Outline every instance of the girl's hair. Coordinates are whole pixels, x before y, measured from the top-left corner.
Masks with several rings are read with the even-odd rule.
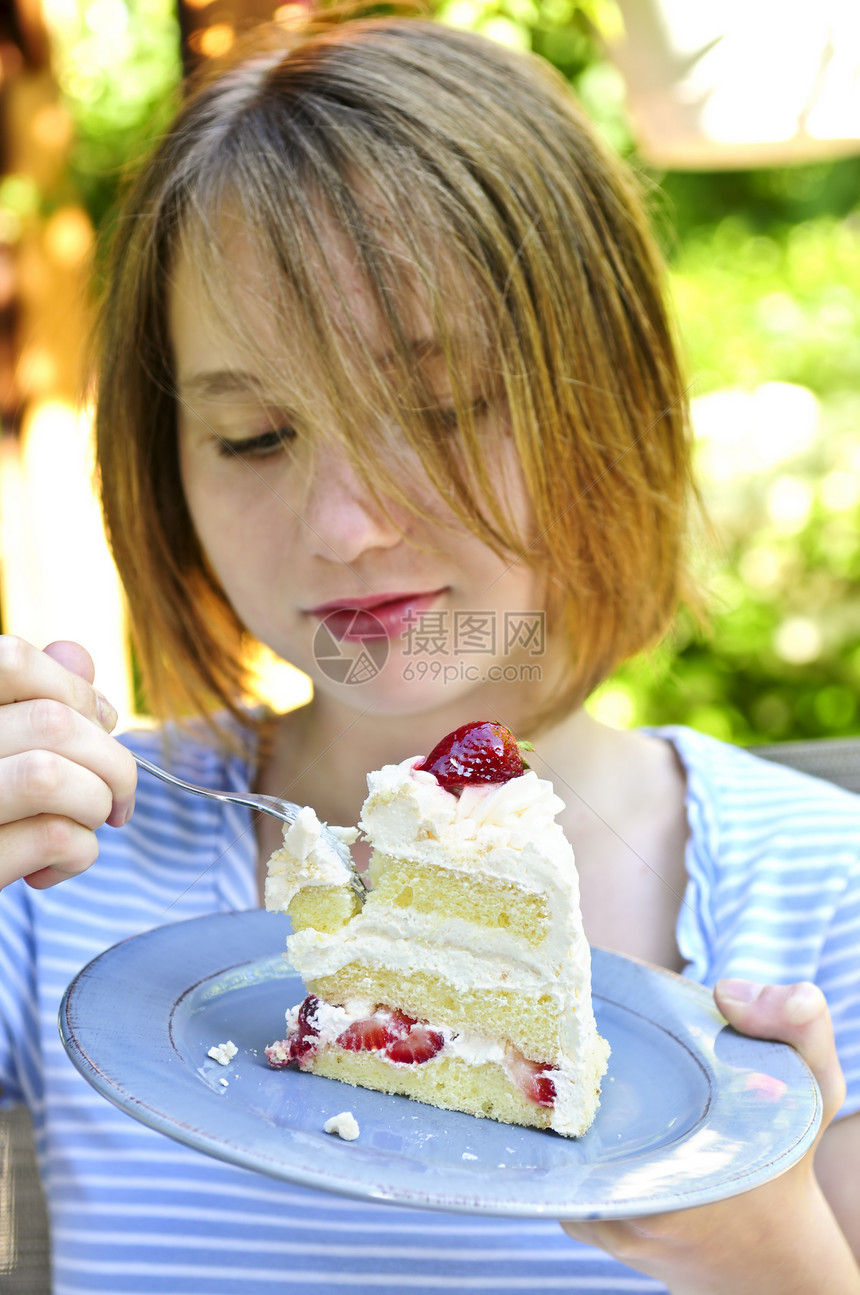
[[[389,499],[420,513],[391,442],[391,425],[460,522],[507,559],[531,563],[544,581],[548,640],[564,647],[565,673],[552,706],[556,716],[580,702],[616,665],[663,635],[684,592],[685,509],[690,492],[688,422],[683,388],[662,296],[661,271],[635,180],[594,137],[561,77],[536,58],[511,52],[483,38],[420,19],[363,19],[303,35],[272,26],[195,89],[130,192],[115,232],[99,334],[97,449],[107,530],[127,595],[138,655],[151,706],[159,714],[207,713],[217,704],[238,712],[253,648],[198,544],[179,480],[173,359],[166,317],[171,278],[179,254],[189,257],[234,341],[255,363],[253,341],[236,327],[228,230],[245,229],[267,274],[266,305],[285,339],[285,362],[266,378],[289,407],[326,410],[317,432],[319,453],[331,437],[345,448],[382,508]],[[358,269],[385,325],[384,361],[351,312],[332,263],[332,230]],[[458,419],[454,429],[436,412],[414,352],[417,312],[428,321],[447,368]],[[530,505],[526,531],[498,495],[498,437],[512,438]],[[488,401],[497,417],[482,418]]]

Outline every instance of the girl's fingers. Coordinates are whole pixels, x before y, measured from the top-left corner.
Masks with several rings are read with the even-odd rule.
[[[45,654],[69,671],[92,684],[95,676],[95,669],[93,661],[89,653],[78,643],[65,640],[58,640],[47,645],[43,650]]]
[[[823,1129],[837,1112],[845,1097],[845,1083],[837,1056],[829,1011],[823,993],[812,982],[801,982],[790,986],[762,985],[743,980],[723,980],[716,985],[714,994],[717,1005],[735,1029],[750,1036],[787,1043],[795,1047],[813,1071],[821,1092],[823,1105]]]
[[[106,786],[112,803],[104,819],[117,826],[128,820],[133,805],[136,782],[136,766],[130,753],[102,730],[67,705],[49,698],[7,704],[3,711],[3,723],[0,729],[0,806],[3,801],[4,786],[9,797],[9,776],[42,779],[51,777],[51,754],[94,774]],[[48,757],[44,760],[35,759],[21,767],[14,765],[3,768],[3,760],[28,754],[34,757]],[[55,805],[37,805],[30,799],[30,812],[58,812]]]
[[[29,750],[0,759],[0,826],[43,815],[64,817],[92,830],[105,823],[112,810],[112,798],[109,786],[91,771],[51,751]]]
[[[0,706],[15,702],[45,698],[61,702],[111,732],[116,722],[116,712],[94,687],[89,679],[63,665],[55,656],[40,651],[22,639],[9,635],[0,635]],[[58,643],[51,645],[51,652],[80,665],[91,677],[93,664],[83,649],[74,644]]]
[[[44,814],[0,826],[0,889],[23,876],[27,883],[37,889],[43,889],[84,871],[95,861],[98,853],[97,839],[92,831],[70,819]]]

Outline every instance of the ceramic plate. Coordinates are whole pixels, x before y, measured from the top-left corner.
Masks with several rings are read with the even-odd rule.
[[[748,1190],[784,1171],[810,1147],[821,1119],[820,1097],[811,1071],[789,1046],[746,1039],[727,1027],[706,990],[669,972],[597,949],[593,951],[594,1005],[599,1027],[613,1050],[597,1120],[579,1140],[473,1118],[266,1064],[264,1047],[283,1034],[284,1012],[304,996],[301,982],[283,955],[287,921],[260,911],[206,917],[159,928],[114,946],[83,969],[66,991],[59,1016],[62,1039],[75,1066],[104,1097],[145,1124],[210,1155],[270,1176],[358,1198],[425,1208],[496,1215],[582,1219],[627,1217],[708,1203]],[[348,1143],[322,1131],[326,1119],[350,1109],[361,1127],[359,1139]],[[210,1047],[230,1039],[239,1049],[227,1068],[206,1056]]]

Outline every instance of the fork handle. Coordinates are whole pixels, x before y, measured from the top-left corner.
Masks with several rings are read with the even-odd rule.
[[[215,789],[203,787],[183,779],[152,763],[143,756],[132,753],[137,765],[167,784],[188,792],[226,803],[239,803],[271,814],[286,822],[286,813],[276,813],[259,802],[258,798],[250,793],[246,797],[241,793],[220,791]]]

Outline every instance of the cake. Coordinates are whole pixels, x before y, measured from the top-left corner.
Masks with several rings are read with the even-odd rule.
[[[578,1137],[594,1120],[609,1049],[597,1031],[591,1002],[590,952],[581,923],[578,880],[572,849],[555,817],[564,806],[550,784],[527,767],[513,735],[496,722],[477,722],[446,736],[428,757],[417,756],[370,773],[358,827],[372,847],[368,887],[323,839],[321,823],[311,808],[303,808],[268,863],[266,908],[288,913],[293,927],[286,950],[308,993],[288,1011],[286,1037],[265,1050],[269,1062],[477,1116]],[[356,829],[332,829],[348,844],[357,839]]]

